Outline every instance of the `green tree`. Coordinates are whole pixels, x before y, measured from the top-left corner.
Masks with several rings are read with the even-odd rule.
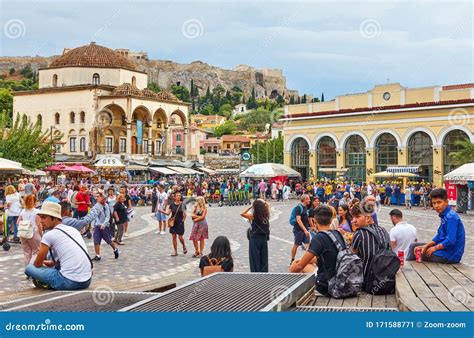
[[[307,103],[307,97],[305,93],[302,98],[301,103]]]
[[[248,131],[253,132],[259,131],[261,132],[265,130],[265,126],[268,122],[270,124],[274,122],[274,118],[273,113],[261,107],[255,110],[250,111],[248,114],[244,115],[240,118],[239,129]]]
[[[474,162],[474,144],[469,141],[471,140],[467,139],[462,139],[464,140],[457,140],[455,143],[456,146],[460,147],[460,150],[456,152],[450,153],[449,156],[456,165],[461,165]]]
[[[285,101],[282,95],[278,94],[276,101],[277,102],[277,106],[279,107],[283,107],[283,106],[285,103]]]
[[[242,103],[243,93],[241,89],[239,87],[235,86],[234,86],[231,91],[231,101],[233,106],[237,105],[241,103]]]
[[[295,104],[295,101],[294,96],[291,96],[289,102],[289,104]]]
[[[230,121],[226,121],[225,123],[215,128],[214,127],[213,133],[215,137],[220,137],[223,135],[228,135],[233,134],[236,128],[235,129],[235,124]]]
[[[50,128],[42,132],[42,127],[39,121],[34,124],[24,115],[17,114],[14,120],[5,112],[0,112],[0,128],[3,132],[0,139],[0,154],[4,158],[22,163],[25,168],[32,169],[44,168],[54,162],[53,154],[54,144],[60,140],[63,135],[58,135],[52,136]]]
[[[321,102],[324,102],[324,93],[322,93],[321,98]]]
[[[277,138],[262,142],[261,141],[253,145],[250,150],[254,163],[258,164],[259,163],[266,163],[268,153],[268,162],[277,163],[283,163],[283,138],[280,136]]]
[[[150,82],[149,84],[148,82],[147,88],[151,90],[156,93],[157,93],[161,92],[161,88],[154,82]]]
[[[224,117],[228,118],[232,115],[232,111],[233,109],[231,105],[227,103],[225,104],[224,104],[219,108],[219,112],[217,113],[221,116],[225,116]]]
[[[13,97],[9,88],[0,88],[0,113],[4,112],[8,114],[8,116],[12,116],[13,106]]]
[[[172,93],[180,100],[185,102],[189,102],[190,98],[190,93],[188,89],[184,86],[173,84],[171,88]]]
[[[200,113],[206,115],[210,115],[214,114],[214,108],[212,104],[210,103],[204,104],[206,105],[201,106]]]
[[[320,99],[318,97],[314,97],[312,100],[312,102],[320,102]]]
[[[29,79],[32,79],[34,76],[34,72],[32,70],[30,65],[26,65],[20,72],[20,74]]]

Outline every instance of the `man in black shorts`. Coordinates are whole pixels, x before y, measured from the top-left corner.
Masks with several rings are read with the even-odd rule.
[[[310,203],[310,198],[308,194],[303,194],[300,199],[300,204],[296,208],[296,223],[293,229],[294,238],[294,242],[293,246],[291,250],[291,263],[294,261],[297,251],[298,246],[304,246],[304,249],[307,250],[309,242],[310,236],[309,229],[310,227],[308,215],[308,206]]]

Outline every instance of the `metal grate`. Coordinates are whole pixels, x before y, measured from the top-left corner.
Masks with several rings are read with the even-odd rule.
[[[224,312],[281,311],[288,308],[314,285],[314,275],[309,274],[269,273],[216,273],[167,292],[166,293],[138,303],[123,309],[120,311],[145,312],[159,312],[163,311],[170,312]]]
[[[398,308],[379,308],[357,307],[331,307],[309,306],[300,306],[289,309],[289,311],[294,312],[398,312]]]
[[[33,298],[12,304],[14,306],[6,309],[4,311],[41,312],[67,312],[71,311],[76,312],[112,312],[145,299],[154,297],[157,293],[141,292],[116,292],[105,290],[103,291],[87,291],[65,292],[60,292],[48,293],[49,297]]]

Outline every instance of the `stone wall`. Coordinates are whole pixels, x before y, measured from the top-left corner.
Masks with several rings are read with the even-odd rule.
[[[238,156],[224,156],[216,154],[208,154],[204,155],[204,166],[211,169],[215,170],[220,169],[239,169],[239,163],[240,157]]]

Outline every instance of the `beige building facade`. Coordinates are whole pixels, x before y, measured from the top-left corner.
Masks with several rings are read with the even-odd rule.
[[[355,181],[374,181],[372,175],[377,172],[385,171],[390,167],[410,167],[420,178],[440,186],[443,175],[456,167],[449,154],[459,150],[458,140],[468,140],[474,144],[474,84],[466,84],[446,86],[435,86],[423,88],[407,88],[397,84],[377,85],[366,93],[338,96],[333,101],[286,106],[283,121],[284,147],[284,162],[302,173],[306,179],[323,177],[346,176]]]

